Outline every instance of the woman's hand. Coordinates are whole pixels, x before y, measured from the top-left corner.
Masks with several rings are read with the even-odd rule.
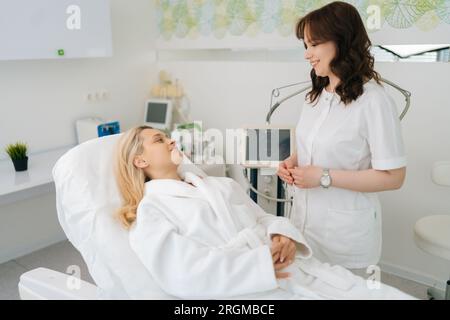
[[[285,272],[279,272],[284,268],[293,263],[295,257],[296,249],[295,242],[291,239],[287,237],[280,235],[274,235],[272,238],[272,247],[271,249],[275,272],[278,279],[286,278],[290,276],[290,274]]]
[[[302,167],[296,167],[288,170],[292,176],[294,185],[300,188],[314,188],[320,186],[320,179],[322,175],[323,169],[319,167],[315,166],[304,166]]]
[[[290,172],[289,173],[289,169],[293,169],[297,164],[296,158],[292,156],[285,159],[285,160],[280,163],[277,171],[277,175],[279,176],[281,180],[291,185],[293,184],[293,179]]]

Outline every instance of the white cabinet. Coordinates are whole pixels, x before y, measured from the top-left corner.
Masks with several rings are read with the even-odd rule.
[[[110,5],[109,0],[0,0],[0,60],[41,59],[54,59],[96,57],[107,57],[112,55]]]

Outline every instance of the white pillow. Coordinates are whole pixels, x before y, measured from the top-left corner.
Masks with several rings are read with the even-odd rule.
[[[99,289],[99,298],[116,299],[171,299],[174,298],[164,293],[155,283],[150,274],[129,246],[128,232],[115,217],[115,212],[119,208],[121,200],[114,175],[113,167],[114,159],[114,150],[120,135],[112,135],[88,141],[77,146],[70,150],[59,159],[52,170],[56,188],[56,198],[58,217],[60,223],[69,240],[81,253],[93,278]],[[205,174],[193,165],[188,165],[185,157],[184,165],[180,166],[180,172],[195,170],[197,174]]]

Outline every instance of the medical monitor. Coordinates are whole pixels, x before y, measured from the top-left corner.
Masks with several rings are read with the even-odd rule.
[[[295,143],[295,128],[288,126],[271,125],[267,126],[247,126],[242,129],[241,146],[241,164],[246,167],[254,168],[277,167],[281,161],[293,154]]]
[[[170,129],[172,118],[172,103],[170,100],[158,99],[151,99],[146,101],[145,108],[145,116],[144,120],[145,124],[157,129],[163,130]]]

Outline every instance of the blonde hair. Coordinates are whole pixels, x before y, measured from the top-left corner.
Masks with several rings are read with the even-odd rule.
[[[143,139],[141,135],[141,132],[146,129],[153,129],[152,127],[146,126],[138,126],[129,130],[120,138],[117,149],[116,156],[116,163],[115,170],[118,187],[122,197],[122,206],[117,213],[119,219],[126,228],[129,229],[136,219],[137,213],[137,208],[144,195],[145,183],[148,179],[142,169],[138,168],[134,165],[134,161],[135,157],[143,153]]]

